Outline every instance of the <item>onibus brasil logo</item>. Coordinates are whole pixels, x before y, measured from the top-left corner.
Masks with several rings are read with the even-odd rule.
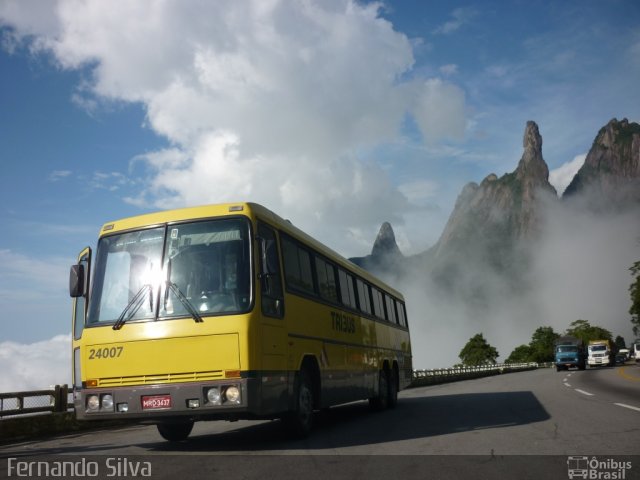
[[[620,461],[609,458],[602,460],[594,456],[590,458],[587,456],[569,456],[567,460],[568,475],[569,479],[580,478],[590,480],[625,480],[627,471],[631,469],[632,465],[630,461]]]

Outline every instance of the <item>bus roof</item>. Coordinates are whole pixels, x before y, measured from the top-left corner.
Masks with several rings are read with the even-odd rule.
[[[260,204],[248,202],[215,204],[160,211],[121,219],[105,223],[100,232],[101,237],[115,233],[159,225],[167,223],[227,216],[245,215],[251,218],[258,218],[301,241],[346,269],[356,274],[372,284],[381,287],[399,299],[404,299],[402,294],[365,270],[296,227],[288,220],[284,219]]]

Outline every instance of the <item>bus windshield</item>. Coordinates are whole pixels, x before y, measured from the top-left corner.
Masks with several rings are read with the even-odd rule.
[[[171,225],[103,237],[98,244],[93,285],[87,321],[88,325],[121,321],[123,316],[127,321],[136,321],[183,317],[191,317],[194,310],[202,316],[247,312],[251,303],[250,275],[249,226],[247,219],[233,218]]]

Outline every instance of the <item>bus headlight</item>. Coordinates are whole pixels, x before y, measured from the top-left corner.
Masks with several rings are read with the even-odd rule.
[[[215,405],[221,405],[221,396],[220,389],[217,387],[212,387],[207,390],[207,400],[211,403]]]
[[[234,385],[233,386],[229,386],[225,391],[225,395],[226,399],[229,403],[239,404],[240,402],[240,391],[238,387]]]
[[[102,395],[101,401],[101,405],[103,410],[113,410],[114,403],[113,400],[113,396],[110,394],[104,394],[106,395]]]
[[[87,409],[91,411],[95,411],[99,410],[100,404],[99,398],[98,395],[89,395],[86,401]]]

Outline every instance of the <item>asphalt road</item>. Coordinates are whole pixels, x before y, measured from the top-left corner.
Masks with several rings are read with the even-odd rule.
[[[155,464],[154,479],[161,473],[173,479],[173,467],[195,475],[210,467],[220,474],[226,464],[231,470],[241,457],[244,470],[243,478],[264,477],[273,468],[281,479],[289,473],[296,477],[326,478],[326,468],[331,468],[332,478],[336,478],[335,469],[351,478],[387,478],[403,472],[411,478],[422,478],[419,471],[448,472],[443,478],[541,478],[567,478],[567,458],[571,456],[608,457],[633,456],[634,468],[626,472],[624,479],[635,478],[640,470],[640,365],[631,364],[621,367],[562,372],[544,369],[401,391],[398,408],[379,413],[371,413],[365,401],[334,408],[316,415],[314,432],[307,440],[295,441],[286,438],[278,421],[201,422],[197,424],[187,442],[173,444],[162,440],[154,426],[139,426],[82,433],[0,446],[0,478],[8,473],[5,459],[68,455],[102,459],[109,458],[147,460]],[[209,464],[215,456],[215,467]]]

